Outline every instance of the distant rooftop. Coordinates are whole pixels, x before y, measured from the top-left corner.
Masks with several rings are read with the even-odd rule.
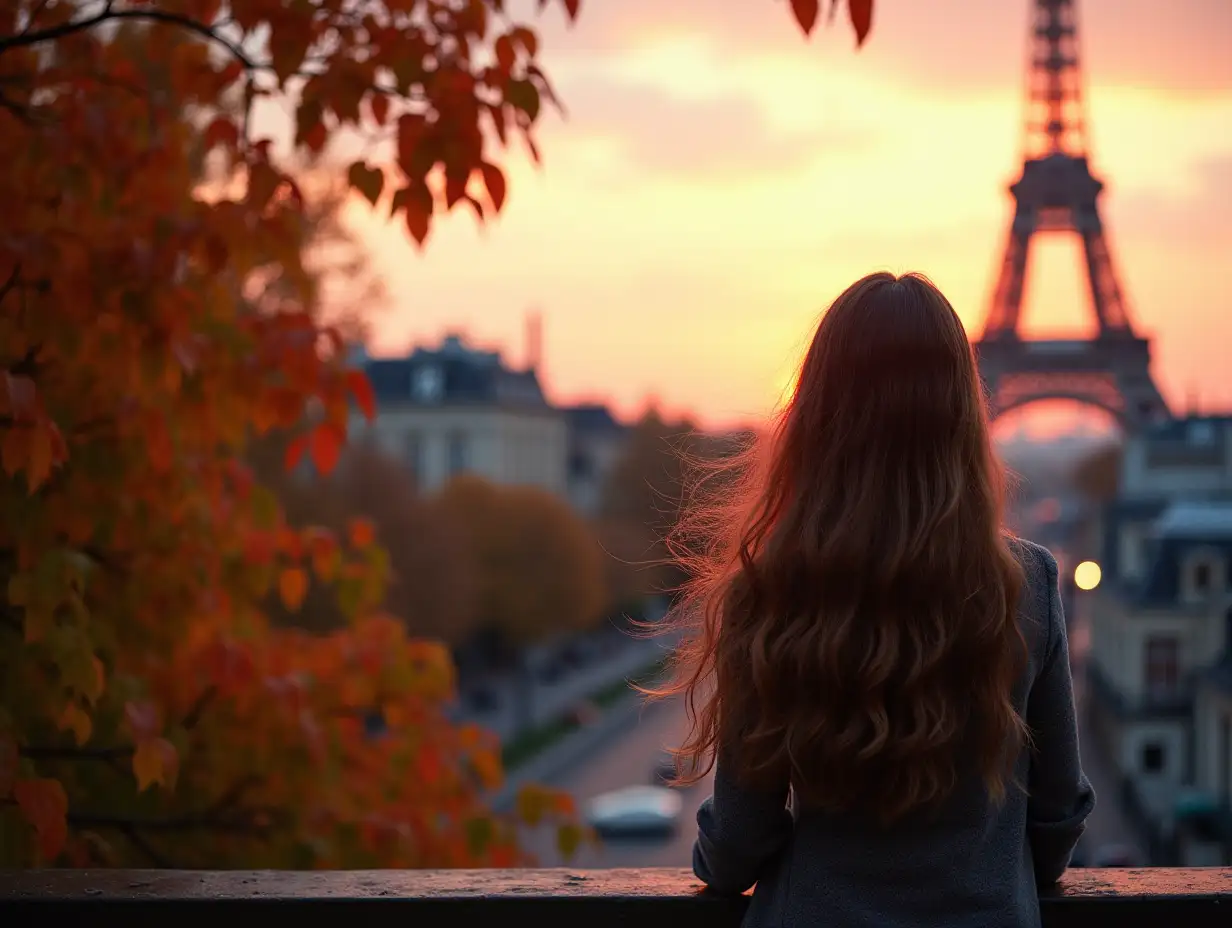
[[[581,404],[563,408],[570,428],[578,432],[598,433],[603,432],[623,432],[629,427],[618,421],[607,406],[602,404]]]
[[[1154,527],[1157,537],[1162,538],[1206,539],[1215,540],[1232,539],[1232,503],[1224,501],[1184,501],[1171,504],[1155,522]]]
[[[1179,443],[1200,446],[1214,443],[1220,434],[1232,428],[1232,415],[1206,415],[1202,416],[1185,416],[1153,424],[1143,432],[1144,437],[1150,442]]]
[[[444,406],[495,406],[505,408],[549,409],[535,370],[515,370],[503,362],[500,352],[475,349],[468,345],[461,334],[448,333],[437,348],[418,347],[404,358],[367,359],[363,364],[379,403],[385,405]]]

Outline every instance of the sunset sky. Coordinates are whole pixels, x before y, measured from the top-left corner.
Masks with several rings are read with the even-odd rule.
[[[871,41],[857,54],[845,16],[804,41],[782,0],[584,0],[578,25],[567,29],[555,3],[540,20],[544,62],[569,113],[546,115],[538,138],[545,162],[538,170],[519,152],[511,159],[510,198],[502,218],[482,230],[465,211],[438,225],[421,257],[402,228],[357,206],[352,216],[388,283],[391,305],[373,317],[373,354],[394,354],[455,328],[521,362],[524,313],[535,306],[544,314],[545,383],[554,400],[606,399],[629,415],[653,395],[670,411],[692,411],[711,426],[762,416],[774,408],[825,305],[850,281],[874,269],[924,271],[950,296],[972,335],[978,333],[1011,211],[1006,185],[1017,175],[1029,0],[878,0]],[[1136,326],[1155,338],[1155,374],[1176,409],[1194,394],[1207,410],[1232,405],[1232,1],[1223,0],[1081,0],[1080,11],[1094,170],[1107,182],[1103,213]],[[1064,238],[1036,246],[1026,309],[1028,334],[1074,335],[1090,330],[1076,244]]]

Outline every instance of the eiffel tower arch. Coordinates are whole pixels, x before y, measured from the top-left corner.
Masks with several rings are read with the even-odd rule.
[[[1101,408],[1112,414],[1127,432],[1171,415],[1150,373],[1150,342],[1134,331],[1097,205],[1104,184],[1093,175],[1088,163],[1075,0],[1033,0],[1023,174],[1010,188],[1015,208],[983,332],[974,345],[993,417],[1041,400],[1069,399]],[[1026,340],[1020,336],[1020,320],[1032,242],[1040,235],[1067,234],[1081,244],[1085,258],[1089,306],[1097,321],[1097,333],[1090,339]]]

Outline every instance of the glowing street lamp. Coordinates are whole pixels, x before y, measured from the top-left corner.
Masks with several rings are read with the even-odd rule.
[[[1088,560],[1077,565],[1074,571],[1074,583],[1080,590],[1087,591],[1095,589],[1101,581],[1102,573],[1100,566],[1096,563]]]

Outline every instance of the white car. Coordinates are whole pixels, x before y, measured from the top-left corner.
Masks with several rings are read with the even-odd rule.
[[[599,795],[586,805],[586,818],[588,823],[600,837],[665,836],[674,833],[682,813],[682,799],[676,791],[658,786],[632,786]]]

